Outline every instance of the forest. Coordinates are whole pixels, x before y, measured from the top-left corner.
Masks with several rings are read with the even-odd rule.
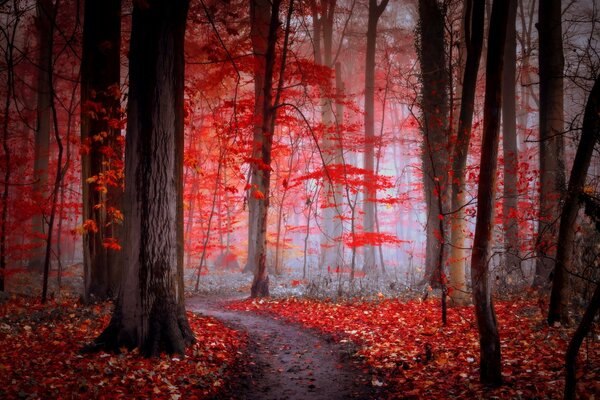
[[[0,0],[0,398],[319,399],[503,399],[598,398],[600,387],[600,3],[589,0]]]

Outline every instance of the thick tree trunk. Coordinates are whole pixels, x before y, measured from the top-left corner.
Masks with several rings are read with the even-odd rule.
[[[49,154],[50,144],[51,112],[50,104],[51,100],[50,75],[52,71],[47,68],[52,64],[52,48],[53,22],[56,16],[56,10],[51,0],[36,0],[39,49],[37,64],[38,68],[37,89],[37,118],[35,134],[35,145],[34,172],[35,178],[33,186],[33,191],[39,204],[45,205],[48,199]],[[45,241],[44,237],[48,234],[46,221],[44,216],[45,210],[42,205],[33,217],[32,226],[33,232],[36,237],[33,241],[36,245],[32,252],[29,262],[29,267],[37,272],[42,270],[45,255],[43,245]]]
[[[250,187],[247,192],[249,217],[248,228],[248,254],[244,272],[256,272],[256,236],[258,232],[258,221],[260,202],[259,196],[256,195],[258,181],[257,181],[259,165],[258,161],[261,157],[261,150],[264,139],[262,129],[264,110],[264,86],[270,20],[271,14],[271,5],[269,0],[250,0],[251,36],[254,57],[254,82],[255,100],[253,117],[254,122],[252,152],[250,166]]]
[[[537,245],[537,259],[534,286],[542,288],[548,286],[550,273],[554,268],[556,253],[556,245],[557,222],[560,211],[560,201],[565,184],[563,123],[563,78],[564,60],[562,40],[562,29],[561,18],[562,12],[560,0],[539,1],[539,20],[538,24],[539,38],[539,79],[540,107],[539,111],[540,153],[540,202]]]
[[[255,253],[254,260],[255,266],[253,282],[251,288],[251,297],[264,297],[269,296],[269,281],[267,265],[267,223],[270,198],[271,152],[277,112],[277,105],[283,82],[283,74],[285,66],[285,54],[287,50],[287,44],[291,14],[293,7],[293,1],[291,1],[287,19],[286,34],[282,52],[279,80],[275,94],[273,92],[273,84],[277,35],[280,23],[279,18],[279,11],[281,4],[281,0],[274,0],[271,5],[270,18],[266,43],[266,53],[264,53],[264,76],[262,94],[262,122],[260,132],[260,141],[255,141],[260,156],[259,160],[253,160],[252,179],[254,190],[253,197],[257,200],[256,217],[256,227],[255,236],[249,239],[255,241]],[[256,15],[251,15],[253,25],[258,22],[254,19]]]
[[[424,188],[427,211],[425,274],[422,283],[428,283],[435,287],[439,287],[442,278],[440,274],[441,269],[438,264],[445,234],[439,230],[439,221],[443,216],[443,211],[439,206],[446,203],[448,158],[447,139],[447,126],[450,112],[448,101],[449,84],[444,39],[444,28],[445,24],[443,10],[436,0],[419,0],[420,46],[418,50],[422,78],[421,97],[422,127],[424,138],[422,153]]]
[[[375,185],[375,156],[374,152],[375,146],[375,58],[376,49],[377,29],[378,22],[381,15],[385,9],[389,0],[381,0],[381,4],[377,4],[377,0],[369,0],[366,52],[365,69],[365,112],[364,116],[365,136],[364,158],[365,180],[363,195],[363,231],[366,233],[372,233],[376,232],[375,220],[377,201],[377,189]],[[368,272],[373,272],[377,270],[377,265],[374,246],[368,244],[364,246],[364,269]]]
[[[483,43],[485,10],[485,0],[468,0],[465,4],[465,21],[466,59],[462,87],[461,102],[456,141],[453,148],[452,169],[452,192],[451,241],[452,245],[449,260],[449,280],[451,304],[456,305],[465,305],[468,301],[468,296],[466,290],[466,264],[468,256],[465,241],[467,228],[466,224],[467,220],[465,208],[467,202],[465,189],[466,179],[466,165],[469,145],[471,137],[477,79]]]
[[[97,232],[86,232],[83,237],[84,300],[88,302],[106,299],[116,294],[119,277],[117,266],[118,253],[104,246],[105,241],[117,240],[117,224],[113,221],[110,213],[121,209],[120,201],[121,193],[119,182],[108,182],[104,176],[108,176],[111,168],[116,169],[121,157],[120,146],[117,139],[120,134],[118,128],[110,125],[109,119],[119,119],[120,95],[120,48],[121,0],[109,0],[104,2],[86,1],[84,7],[83,50],[81,70],[81,140],[88,150],[81,157],[83,210],[82,221],[93,220],[98,228]],[[105,152],[106,148],[112,149],[110,153]]]
[[[126,143],[124,208],[125,218],[122,265],[124,274],[113,316],[108,326],[91,347],[118,351],[119,347],[138,348],[147,356],[157,355],[162,352],[183,354],[186,346],[192,343],[194,339],[186,317],[181,290],[181,270],[183,261],[182,188],[183,110],[184,63],[183,49],[188,0],[171,1],[149,1],[145,7],[134,5],[130,54],[130,81]]]
[[[584,117],[580,142],[578,146],[570,176],[569,183],[561,215],[559,232],[557,240],[557,254],[547,319],[550,326],[556,322],[569,323],[568,303],[569,273],[572,263],[572,257],[574,250],[575,228],[577,216],[580,206],[579,196],[582,194],[594,148],[600,137],[600,78],[597,78],[593,88],[588,97]]]
[[[500,124],[503,60],[508,16],[509,2],[502,0],[494,0],[492,8],[490,30],[495,35],[489,35],[486,69],[486,82],[484,112],[484,122],[478,191],[477,216],[471,263],[471,276],[475,309],[480,341],[480,379],[483,384],[498,385],[502,383],[501,368],[501,353],[500,342],[489,279],[489,265],[492,256],[491,252],[498,152]]]
[[[516,113],[516,28],[517,0],[506,0],[510,1],[506,42],[504,53],[504,60],[502,103],[503,150],[504,162],[503,215],[505,262],[505,273],[510,274],[516,274],[520,269],[519,244],[519,231],[517,211],[518,207],[518,159]]]

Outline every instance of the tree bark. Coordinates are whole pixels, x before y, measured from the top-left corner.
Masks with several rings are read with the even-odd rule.
[[[503,208],[504,244],[505,254],[504,259],[506,274],[514,274],[520,270],[519,243],[519,229],[517,212],[518,208],[518,159],[516,113],[516,28],[517,0],[506,0],[510,1],[506,42],[504,52],[504,59],[502,105],[503,149],[504,163]]]
[[[467,228],[466,224],[467,220],[465,209],[467,200],[465,191],[466,179],[466,167],[469,144],[471,137],[477,81],[483,43],[485,12],[485,0],[468,0],[465,4],[465,20],[466,59],[462,87],[461,102],[456,141],[453,148],[452,169],[452,192],[451,241],[452,245],[450,255],[449,275],[450,296],[452,305],[465,305],[468,301],[468,296],[466,290],[466,269],[467,251],[465,240]]]
[[[557,251],[547,321],[551,325],[557,322],[569,324],[568,304],[569,273],[571,269],[574,250],[575,229],[577,216],[580,206],[579,198],[583,191],[594,148],[600,137],[600,78],[597,79],[588,97],[585,111],[580,142],[578,146],[570,176],[569,182],[561,215],[559,232],[557,240]]]
[[[441,7],[436,0],[419,0],[419,35],[420,47],[418,51],[421,70],[421,78],[422,82],[421,93],[422,127],[424,138],[422,153],[424,187],[427,212],[425,274],[422,283],[427,283],[435,287],[440,287],[441,278],[439,262],[445,233],[439,230],[439,221],[443,216],[443,210],[438,207],[446,202],[445,193],[447,189],[448,150],[447,145],[447,126],[450,113],[448,101],[449,84],[444,37],[444,15]]]
[[[244,272],[256,272],[256,241],[258,218],[258,210],[260,206],[260,200],[255,194],[257,189],[258,161],[261,157],[261,149],[263,141],[262,120],[265,112],[264,107],[264,84],[266,65],[266,56],[268,44],[271,9],[270,0],[250,0],[251,39],[254,57],[254,84],[255,98],[253,118],[254,122],[252,152],[250,166],[250,187],[247,192],[249,219],[248,228],[248,254]]]
[[[363,195],[363,209],[364,213],[363,222],[363,231],[367,233],[372,233],[376,232],[375,220],[377,201],[377,189],[374,182],[375,170],[375,62],[377,31],[377,27],[379,19],[386,7],[389,0],[382,0],[379,5],[376,0],[369,0],[367,35],[365,69],[365,112],[364,116],[365,136],[364,159],[365,181]],[[374,246],[367,244],[364,247],[364,271],[371,272],[377,271],[377,265]]]
[[[125,220],[122,265],[124,274],[112,319],[105,331],[97,338],[91,348],[118,351],[119,347],[139,348],[144,356],[154,356],[162,352],[183,354],[186,347],[195,341],[185,313],[181,288],[181,275],[183,259],[182,187],[184,55],[183,49],[188,0],[170,1],[156,0],[134,4],[130,53],[128,120],[126,140],[124,212]]]
[[[264,84],[262,91],[262,121],[259,141],[254,140],[260,155],[260,160],[253,160],[252,175],[252,180],[255,191],[252,196],[257,200],[255,237],[249,239],[255,240],[255,255],[254,260],[255,266],[253,282],[251,288],[251,298],[269,296],[269,281],[267,265],[267,221],[270,197],[271,153],[279,100],[283,84],[291,15],[293,8],[293,0],[290,1],[287,16],[285,37],[281,54],[279,77],[277,87],[273,94],[273,84],[276,53],[277,32],[280,24],[279,17],[279,11],[281,4],[281,0],[273,0],[271,6],[269,28],[268,26],[267,46],[265,55]],[[256,22],[252,16],[252,24]]]
[[[540,202],[538,228],[536,273],[533,283],[534,287],[543,288],[548,287],[550,273],[554,269],[556,254],[556,244],[557,222],[560,211],[560,202],[565,185],[563,125],[563,78],[564,60],[562,40],[562,27],[561,18],[562,12],[560,0],[539,1],[539,20],[538,24],[539,38],[539,80],[540,106],[539,110],[540,154]]]
[[[107,299],[116,294],[119,277],[117,266],[118,253],[104,246],[106,240],[118,240],[118,224],[112,220],[110,212],[121,209],[120,200],[122,191],[118,182],[109,182],[108,177],[118,166],[121,161],[121,149],[117,139],[120,135],[119,128],[109,124],[109,119],[118,120],[120,103],[120,50],[121,0],[108,0],[103,2],[93,1],[85,1],[84,8],[83,49],[81,71],[81,141],[89,150],[81,155],[83,211],[83,221],[93,220],[98,228],[97,232],[86,232],[83,237],[84,295],[84,301],[89,302]]]
[[[508,16],[509,2],[502,0],[495,0],[492,7],[490,29],[494,34],[488,36],[488,48],[486,68],[486,84],[484,108],[484,125],[481,154],[477,209],[477,217],[471,264],[472,271],[471,275],[473,291],[473,299],[478,327],[480,343],[480,379],[483,384],[498,385],[502,383],[501,368],[501,353],[500,342],[489,279],[489,264],[492,256],[491,250],[495,196],[502,90],[502,76],[504,57],[504,51]]]

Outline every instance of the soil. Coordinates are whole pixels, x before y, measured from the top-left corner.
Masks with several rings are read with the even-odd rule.
[[[232,328],[247,332],[249,341],[244,364],[240,368],[240,379],[233,382],[227,390],[225,398],[254,400],[308,399],[313,400],[358,399],[373,399],[382,397],[379,388],[371,386],[371,376],[362,370],[357,360],[352,359],[352,348],[336,343],[330,338],[292,323],[276,320],[268,316],[248,312],[225,309],[225,304],[235,298],[201,297],[188,298],[187,304],[188,310],[217,318]]]

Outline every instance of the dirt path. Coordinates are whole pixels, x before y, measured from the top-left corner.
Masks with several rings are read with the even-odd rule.
[[[319,400],[350,399],[370,399],[378,397],[370,384],[370,377],[359,369],[348,355],[348,350],[329,340],[299,326],[249,312],[226,310],[224,306],[226,299],[194,297],[187,301],[187,309],[217,318],[233,328],[246,331],[249,336],[249,360],[246,374],[239,380],[239,387],[233,388],[230,394],[232,398],[276,400],[285,399]]]

